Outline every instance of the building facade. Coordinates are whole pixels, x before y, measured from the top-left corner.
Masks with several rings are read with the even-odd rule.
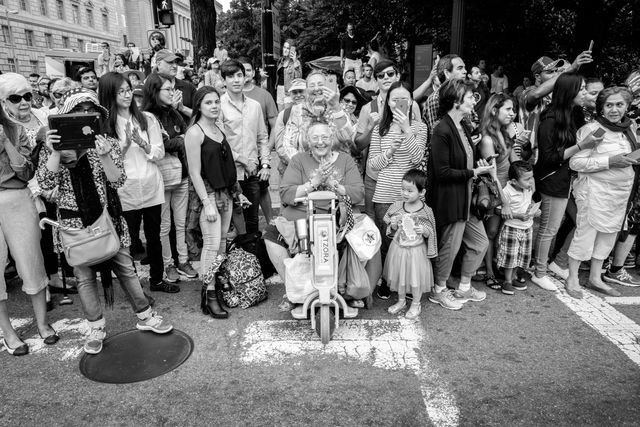
[[[44,57],[47,51],[53,49],[67,49],[71,51],[84,52],[103,41],[109,42],[113,46],[123,45],[123,38],[126,34],[126,23],[124,13],[124,0],[0,0],[0,22],[2,33],[0,40],[0,68],[3,72],[14,71],[27,75],[33,72],[45,74],[45,64]]]

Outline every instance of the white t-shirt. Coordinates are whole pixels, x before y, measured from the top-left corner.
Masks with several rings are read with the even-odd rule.
[[[512,214],[517,215],[515,214],[521,215],[526,214],[531,204],[533,192],[532,190],[522,190],[514,188],[510,182],[504,187],[503,192],[511,209]],[[533,217],[526,221],[513,218],[505,221],[505,224],[511,227],[521,229],[526,229],[533,226]]]

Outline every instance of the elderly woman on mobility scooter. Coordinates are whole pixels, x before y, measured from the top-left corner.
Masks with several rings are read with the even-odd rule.
[[[308,127],[308,138],[311,152],[301,152],[293,156],[283,176],[280,186],[280,195],[283,206],[282,217],[276,219],[266,228],[264,236],[267,250],[270,258],[281,277],[285,277],[285,261],[299,251],[297,244],[294,221],[307,218],[307,204],[296,204],[294,200],[304,198],[314,191],[332,191],[340,201],[340,226],[347,220],[344,202],[348,200],[354,207],[362,202],[364,195],[364,185],[355,162],[348,154],[334,151],[335,133],[330,125],[317,120]],[[315,202],[315,213],[329,213],[329,202]],[[363,307],[363,302],[355,299],[351,305]],[[369,296],[375,282],[369,278],[370,283]],[[288,290],[295,284],[285,283]]]

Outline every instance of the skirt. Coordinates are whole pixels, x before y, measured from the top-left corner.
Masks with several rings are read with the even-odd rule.
[[[406,293],[411,293],[411,288],[420,286],[422,293],[431,291],[434,279],[431,262],[427,255],[427,248],[424,242],[418,246],[408,247],[400,247],[395,240],[391,242],[386,258],[383,272],[383,276],[387,282],[391,290],[396,291],[400,289],[404,289]]]

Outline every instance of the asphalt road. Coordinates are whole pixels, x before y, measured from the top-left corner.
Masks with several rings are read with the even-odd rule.
[[[544,291],[531,284],[528,290],[509,297],[492,291],[483,303],[467,303],[460,312],[451,312],[425,301],[420,322],[412,323],[387,314],[386,308],[394,302],[376,299],[372,310],[363,310],[357,320],[344,322],[331,343],[324,348],[305,322],[292,321],[289,313],[277,311],[284,289],[282,285],[269,286],[269,299],[255,308],[232,310],[229,320],[210,320],[199,311],[199,283],[182,281],[182,292],[174,295],[154,293],[159,311],[195,340],[193,354],[183,365],[166,375],[144,382],[122,385],[99,384],[84,378],[78,369],[83,338],[74,320],[83,317],[78,297],[71,306],[57,307],[50,313],[51,322],[62,326],[61,341],[54,347],[38,346],[28,301],[15,282],[10,287],[10,316],[21,325],[22,336],[35,344],[33,355],[19,358],[0,352],[0,425],[130,426],[237,425],[525,425],[638,425],[640,421],[640,344],[640,305],[611,303],[595,296],[577,306],[564,295]],[[115,309],[105,311],[109,335],[133,328],[136,320],[118,288]],[[640,297],[640,289],[621,288],[625,296]]]

